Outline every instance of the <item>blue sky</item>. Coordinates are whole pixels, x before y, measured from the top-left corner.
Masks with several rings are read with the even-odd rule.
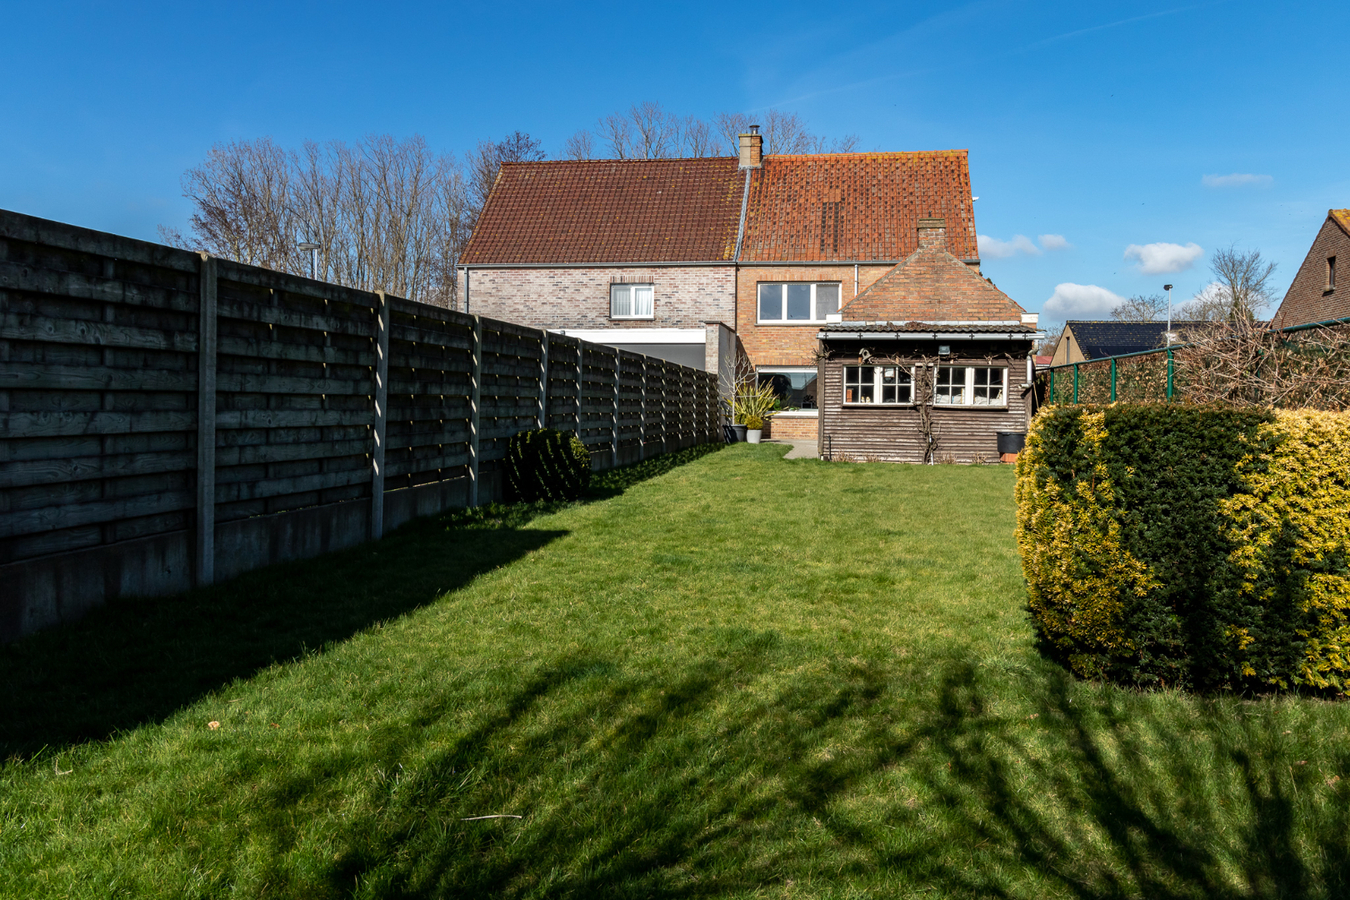
[[[178,181],[216,142],[270,136],[283,145],[372,134],[423,135],[434,148],[455,154],[519,128],[541,139],[553,154],[573,132],[636,102],[653,100],[682,115],[777,108],[798,113],[815,132],[858,135],[863,150],[969,149],[985,273],[1028,309],[1087,316],[1099,288],[1124,297],[1175,283],[1178,302],[1207,284],[1209,252],[1233,244],[1276,260],[1281,294],[1297,270],[1329,208],[1350,206],[1350,121],[1343,39],[1350,30],[1350,3],[972,3],[587,4],[153,4],[74,3],[8,4],[0,44],[0,207],[152,240],[159,224],[183,227],[190,211]]]

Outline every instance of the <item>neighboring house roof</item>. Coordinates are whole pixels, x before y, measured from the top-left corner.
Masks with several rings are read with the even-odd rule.
[[[1034,365],[1039,368],[1049,367],[1053,361],[1053,357],[1048,355],[1035,355],[1033,358]]]
[[[1350,236],[1350,209],[1333,209],[1329,211],[1330,217],[1336,222],[1347,236]]]
[[[765,156],[761,168],[739,169],[737,157],[689,159],[558,161],[503,163],[460,264],[467,265],[587,264],[697,262],[735,262],[746,181],[750,172],[740,262],[898,261],[916,251],[918,219],[933,216],[947,221],[951,251],[964,260],[978,257],[966,150],[928,152]]]
[[[1024,309],[975,270],[941,247],[926,247],[915,251],[841,309],[842,319],[854,321],[1019,321]]]
[[[690,159],[556,161],[503,163],[460,264],[511,264],[733,261],[740,220],[745,179],[735,157]]]
[[[1066,323],[1066,332],[1071,331],[1074,340],[1085,358],[1094,359],[1156,349],[1165,346],[1166,322],[1122,322],[1111,320],[1071,320]],[[1209,323],[1198,321],[1172,321],[1172,331],[1178,331],[1194,327],[1206,327]]]
[[[1331,209],[1314,239],[1305,259],[1296,273],[1273,318],[1274,325],[1279,328],[1294,327],[1344,319],[1350,316],[1350,251],[1350,209]],[[1328,258],[1339,258],[1339,272],[1332,283],[1328,283]]]
[[[741,262],[903,260],[916,250],[918,219],[936,216],[947,221],[949,248],[960,259],[978,258],[967,150],[950,151],[767,156],[752,176]]]

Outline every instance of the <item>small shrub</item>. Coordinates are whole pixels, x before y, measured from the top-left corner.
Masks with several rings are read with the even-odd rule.
[[[1125,683],[1216,690],[1270,690],[1301,686],[1345,691],[1350,678],[1350,415],[1329,413],[1260,411],[1213,407],[1122,404],[1051,409],[1037,416],[1017,465],[1018,540],[1033,614],[1045,645],[1080,675]]]
[[[749,430],[762,430],[764,423],[764,419],[756,415],[751,415],[746,417],[746,419],[744,423]]]
[[[591,473],[590,453],[576,434],[549,429],[540,429],[520,432],[510,437],[506,459],[507,498],[511,502],[560,501],[578,499],[589,485]]]

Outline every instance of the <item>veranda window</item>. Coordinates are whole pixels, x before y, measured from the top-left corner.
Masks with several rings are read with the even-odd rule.
[[[936,369],[934,388],[934,404],[958,406],[1006,406],[1006,367],[963,367],[943,366]]]
[[[844,366],[844,401],[845,405],[870,404],[899,405],[912,403],[913,393],[912,371],[892,366]]]

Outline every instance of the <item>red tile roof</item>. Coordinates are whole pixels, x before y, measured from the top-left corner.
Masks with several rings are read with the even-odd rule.
[[[967,154],[965,150],[923,152],[768,156],[753,176],[741,262],[903,260],[917,249],[917,227],[920,217],[945,218],[950,251],[962,259],[978,257]]]
[[[668,262],[733,261],[745,180],[735,158],[692,159],[560,161],[503,164],[474,233],[461,258],[461,264]]]
[[[968,322],[991,321],[1019,321],[1024,309],[971,267],[942,248],[930,248],[916,251],[841,309],[842,321],[959,321]]]
[[[738,169],[736,157],[704,159],[559,161],[504,164],[461,261],[465,265],[574,263],[733,262],[746,172]],[[768,156],[752,176],[740,262],[900,261],[916,250],[918,218],[937,217],[947,221],[949,248],[962,259],[978,257],[966,150],[928,152]]]

